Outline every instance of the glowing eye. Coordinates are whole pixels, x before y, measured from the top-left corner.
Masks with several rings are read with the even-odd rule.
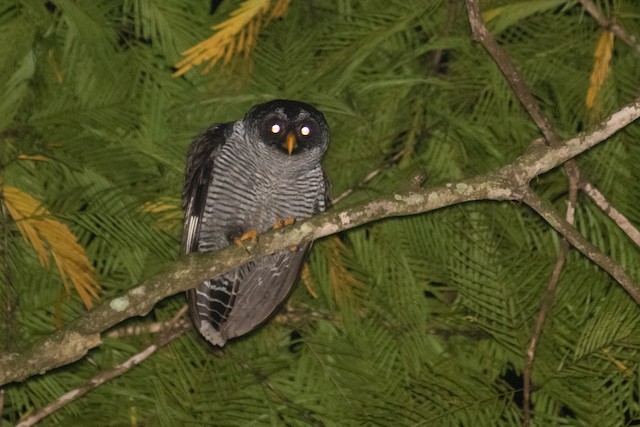
[[[309,127],[305,126],[300,129],[300,134],[304,136],[306,136],[310,135],[311,132]]]
[[[271,132],[274,134],[275,134],[279,133],[281,129],[280,125],[276,124],[273,124],[271,128]]]

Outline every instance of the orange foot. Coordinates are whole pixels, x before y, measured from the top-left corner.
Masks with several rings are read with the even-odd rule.
[[[273,229],[279,229],[285,226],[293,225],[296,221],[296,218],[292,217],[290,217],[283,221],[282,219],[277,219],[273,227]]]
[[[253,244],[257,242],[257,234],[256,230],[252,230],[245,232],[243,235],[238,238],[234,239],[235,244],[242,247],[246,246],[242,243],[246,240],[252,240]]]

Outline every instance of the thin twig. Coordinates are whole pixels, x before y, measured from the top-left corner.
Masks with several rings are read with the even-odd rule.
[[[600,12],[592,0],[579,0],[584,8],[598,23],[603,28],[614,33],[614,35],[620,39],[634,50],[638,54],[640,54],[640,44],[636,38],[628,33],[618,24],[614,20],[605,18]]]
[[[145,334],[153,334],[163,332],[173,328],[181,328],[191,320],[187,319],[179,319],[188,309],[188,305],[184,305],[171,320],[163,322],[154,322],[146,324],[128,326],[115,329],[105,335],[111,338],[142,335]]]
[[[602,211],[610,217],[631,240],[638,246],[640,246],[640,232],[625,216],[612,206],[607,201],[603,194],[594,186],[589,182],[581,180],[579,184],[581,190],[591,198]],[[613,32],[615,36],[631,47],[638,54],[640,54],[640,44],[635,36],[630,35],[629,33],[612,19],[608,19],[602,15],[592,0],[579,0],[584,8],[596,21],[600,26],[609,31]]]
[[[9,257],[9,231],[8,214],[2,194],[2,188],[0,184],[0,205],[2,216],[3,237],[2,246],[2,257],[5,259],[2,266],[4,282],[4,311],[3,315],[4,319],[4,328],[5,332],[3,348],[6,351],[10,349],[13,342],[15,342],[14,336],[17,329],[15,323],[13,312],[13,293],[11,263],[8,259]]]
[[[579,184],[580,189],[591,198],[596,205],[608,216],[615,222],[618,226],[636,245],[640,247],[640,232],[625,216],[609,203],[601,192],[590,183],[581,181]]]
[[[536,317],[533,330],[529,339],[523,372],[523,426],[530,426],[531,416],[531,387],[534,361],[538,343],[548,314],[553,304],[560,276],[566,260],[570,246],[566,239],[562,239],[560,246],[560,251],[558,256],[551,276],[547,284],[540,308]]]
[[[406,149],[402,149],[384,164],[380,167],[369,172],[357,185],[346,190],[336,197],[332,198],[332,204],[335,205],[345,198],[352,194],[356,189],[362,187],[374,179],[381,172],[400,160],[405,153]]]
[[[226,350],[227,354],[240,366],[254,376],[256,380],[267,388],[278,399],[285,404],[289,408],[297,411],[304,420],[306,425],[311,425],[323,427],[325,424],[321,420],[317,418],[317,413],[315,410],[289,398],[274,385],[269,381],[267,373],[262,371],[258,368],[251,366],[250,361],[246,362],[240,359],[240,357],[230,350]]]
[[[466,0],[468,16],[474,40],[480,43],[489,54],[505,76],[512,89],[519,100],[543,134],[549,145],[554,145],[558,143],[559,139],[550,124],[547,118],[542,112],[536,100],[526,85],[520,74],[505,52],[496,41],[492,34],[487,29],[482,18],[478,1],[476,0]]]
[[[631,240],[638,246],[640,246],[640,231],[634,226],[630,222],[625,216],[607,202],[606,198],[597,188],[587,181],[580,181],[579,185],[581,190],[591,198],[602,211],[610,217]],[[640,54],[640,44],[635,36],[631,35],[622,27],[612,19],[608,19],[602,15],[595,4],[592,0],[579,0],[584,8],[596,21],[600,26],[609,31],[613,32],[615,36],[631,47],[638,54]]]
[[[185,304],[183,307],[181,307],[171,320],[171,322],[178,322],[181,317],[186,313],[188,309],[188,305]]]
[[[324,320],[331,320],[332,316],[328,312],[324,312],[319,310],[313,310],[305,306],[293,306],[288,304],[274,317],[273,321],[276,323],[291,325],[292,324],[294,325],[311,319]]]
[[[0,419],[1,421],[4,410],[5,395],[5,391],[4,389],[0,389]]]
[[[115,329],[107,333],[106,336],[112,338],[117,338],[142,335],[147,334],[155,334],[163,332],[172,327],[180,328],[190,321],[187,319],[182,319],[174,325],[171,321],[163,322],[154,322],[146,324],[134,325],[124,327]]]
[[[60,409],[66,405],[94,390],[106,382],[123,374],[132,368],[145,360],[159,349],[177,338],[192,327],[189,322],[177,322],[182,319],[175,319],[179,326],[175,325],[165,332],[160,334],[152,345],[128,359],[128,360],[118,365],[112,370],[100,373],[81,386],[66,393],[48,404],[33,414],[16,424],[16,427],[29,427]]]
[[[570,245],[567,239],[563,238],[561,241],[559,253],[551,276],[547,284],[540,308],[536,317],[533,330],[529,340],[523,373],[523,425],[526,427],[530,425],[531,421],[531,390],[533,370],[536,352],[546,319],[554,303],[560,276],[564,266],[570,249]],[[575,179],[570,179],[568,203],[566,215],[566,222],[573,225],[575,217],[575,207],[577,200],[578,187]]]
[[[522,201],[538,213],[542,218],[565,238],[569,241],[570,244],[612,276],[627,292],[639,305],[640,303],[640,287],[635,283],[631,277],[626,274],[620,265],[616,263],[585,238],[570,224],[563,217],[557,213],[549,203],[538,196],[531,190],[527,189],[522,197]]]
[[[444,38],[448,37],[460,12],[460,7],[461,3],[457,0],[448,0],[446,14],[446,21],[442,30],[440,36]],[[437,76],[442,73],[442,67],[445,50],[440,48],[433,51],[429,73],[433,76]]]

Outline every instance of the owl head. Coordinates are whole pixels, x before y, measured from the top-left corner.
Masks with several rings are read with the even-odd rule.
[[[319,161],[328,146],[329,138],[329,129],[323,114],[311,105],[297,101],[287,100],[275,100],[254,106],[246,115],[244,119],[245,128],[249,134],[250,140],[257,141],[272,150],[284,156],[298,156],[310,158]]]

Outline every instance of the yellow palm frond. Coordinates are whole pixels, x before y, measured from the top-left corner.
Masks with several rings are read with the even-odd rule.
[[[18,159],[23,160],[42,161],[47,161],[50,159],[49,158],[43,155],[38,154],[34,155],[30,155],[22,154],[17,156]]]
[[[272,11],[269,19],[273,19],[283,17],[287,10],[291,2],[291,0],[278,0],[272,9]]]
[[[305,262],[303,268],[301,272],[301,280],[309,293],[313,299],[317,299],[318,295],[314,287],[314,283],[311,272],[308,262]]]
[[[351,300],[353,296],[353,292],[354,288],[362,288],[363,284],[349,272],[343,262],[343,256],[347,250],[344,244],[336,237],[332,237],[331,244],[328,253],[328,263],[330,267],[330,281],[334,297],[336,301],[340,301]]]
[[[271,0],[246,0],[235,10],[231,13],[229,19],[211,28],[216,31],[214,35],[201,42],[181,54],[187,57],[176,64],[177,71],[172,75],[176,77],[181,76],[195,66],[208,61],[207,65],[203,71],[206,72],[221,59],[227,64],[235,55],[242,53],[247,55],[255,45],[261,26],[272,19],[283,16],[290,4],[290,0],[276,0],[270,14],[266,13],[270,10]]]
[[[598,40],[594,53],[594,63],[592,72],[590,78],[590,85],[585,99],[585,103],[588,109],[593,109],[597,97],[610,72],[610,65],[614,43],[614,33],[607,31],[602,31]]]
[[[161,198],[160,200],[153,202],[148,202],[141,206],[140,210],[143,212],[147,212],[155,215],[157,219],[156,223],[158,227],[164,230],[170,230],[182,221],[184,215],[182,209],[181,209],[179,200],[171,198]]]
[[[93,307],[92,299],[97,299],[99,288],[95,275],[94,269],[86,254],[85,250],[78,242],[76,237],[66,225],[52,218],[50,212],[31,196],[12,186],[4,185],[2,189],[3,202],[9,214],[17,226],[24,240],[32,246],[38,257],[40,264],[46,268],[50,267],[50,259],[52,257],[66,289],[68,293],[72,284],[88,309]]]

